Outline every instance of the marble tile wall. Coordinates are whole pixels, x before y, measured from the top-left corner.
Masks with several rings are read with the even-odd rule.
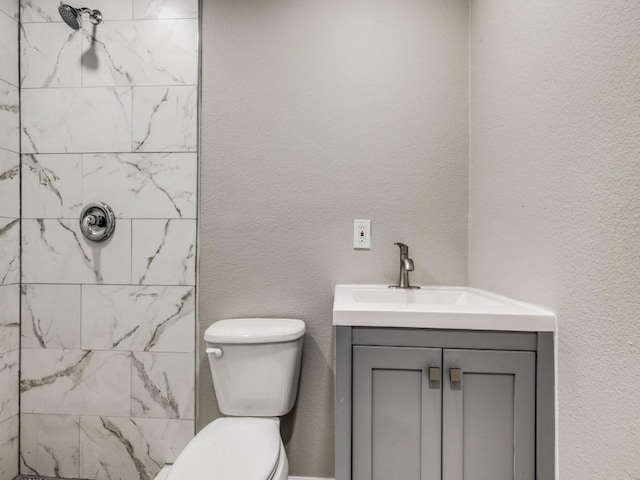
[[[194,434],[196,231],[197,203],[198,0],[84,0],[83,6],[101,9],[105,21],[94,29],[87,21],[77,33],[62,23],[57,13],[58,0],[21,0],[21,47],[22,282],[20,288],[22,349],[20,464],[21,474],[62,478],[152,480],[163,464],[172,461]],[[104,244],[91,244],[81,236],[77,219],[84,204],[101,200],[111,205],[118,217],[114,237]],[[19,240],[8,218],[3,219],[8,249]],[[0,256],[3,275],[15,278],[8,256]],[[18,190],[18,181],[0,183],[0,193]],[[11,159],[0,156],[0,166],[11,166]]]
[[[19,422],[19,393],[20,327],[20,163],[19,100],[19,10],[18,0],[0,0],[0,480],[12,480],[18,472]]]

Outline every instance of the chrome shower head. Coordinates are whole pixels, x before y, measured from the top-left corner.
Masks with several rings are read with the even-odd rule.
[[[61,2],[58,9],[61,17],[68,26],[75,30],[79,30],[82,25],[82,14],[88,13],[90,17],[90,20],[93,25],[99,25],[102,21],[102,13],[98,10],[92,10],[88,8],[83,8],[77,9],[67,4]]]

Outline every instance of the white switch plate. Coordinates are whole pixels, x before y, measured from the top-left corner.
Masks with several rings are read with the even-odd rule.
[[[371,245],[371,221],[369,220],[356,219],[354,222],[354,249],[370,249]]]

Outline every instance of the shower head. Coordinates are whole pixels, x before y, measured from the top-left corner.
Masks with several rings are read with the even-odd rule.
[[[61,2],[58,9],[61,17],[68,26],[75,30],[79,30],[82,25],[82,14],[88,13],[90,17],[90,20],[93,25],[99,25],[102,21],[102,13],[98,10],[92,10],[88,8],[81,8],[77,9]]]

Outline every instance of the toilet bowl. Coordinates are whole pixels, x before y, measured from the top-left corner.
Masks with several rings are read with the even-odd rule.
[[[213,421],[198,433],[180,454],[168,473],[167,480],[284,480],[288,479],[288,461],[279,430],[279,417],[289,412],[296,401],[305,324],[299,319],[232,319],[219,321],[206,330],[205,339],[219,410],[226,416]]]
[[[167,480],[180,480],[195,479],[218,480],[244,479],[249,480],[286,480],[288,476],[288,463],[281,439],[277,420],[271,419],[237,417],[239,418],[221,418],[212,422],[196,435],[180,455],[171,469]]]

